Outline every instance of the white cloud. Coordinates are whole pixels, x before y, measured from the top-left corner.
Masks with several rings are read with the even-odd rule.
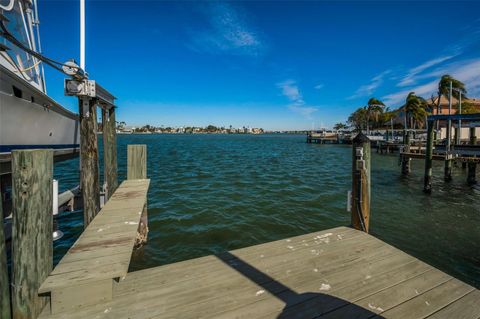
[[[347,99],[353,99],[365,96],[368,96],[374,93],[374,92],[384,81],[384,77],[392,72],[390,71],[392,70],[386,70],[372,78],[369,84],[363,85],[357,89],[357,91],[351,96]]]
[[[236,7],[230,3],[211,2],[205,4],[207,9],[206,11],[209,27],[203,30],[192,32],[192,43],[188,46],[197,51],[213,53],[224,52],[235,54],[251,55],[255,56],[260,54],[264,51],[265,46],[259,34],[248,22],[244,14]]]
[[[312,114],[318,110],[318,108],[311,106],[306,105],[302,95],[295,81],[293,80],[287,80],[277,84],[277,86],[282,90],[282,94],[290,100],[291,104],[288,105],[288,108],[292,111],[301,115],[310,120]]]
[[[295,81],[291,80],[287,80],[285,81],[277,84],[278,87],[282,89],[282,94],[287,97],[290,101],[297,101],[302,99],[302,96]]]
[[[438,84],[438,79],[425,84],[418,86],[414,88],[404,90],[384,96],[383,99],[385,104],[390,106],[391,105],[397,105],[403,103],[410,92],[415,92],[415,94],[426,98],[430,97],[434,93],[436,89]]]
[[[311,116],[314,112],[318,111],[318,108],[314,107],[302,106],[293,105],[289,105],[288,108],[292,111],[298,113],[307,118],[311,118]]]
[[[394,93],[387,95],[383,97],[387,105],[398,105],[404,102],[405,99],[409,92],[415,92],[416,94],[425,98],[429,98],[437,93],[438,82],[441,75],[448,74],[461,81],[465,84],[469,96],[476,97],[480,92],[480,58],[475,59],[464,60],[449,64],[435,70],[429,73],[421,74],[419,78],[432,78],[434,79],[426,83],[419,85]]]
[[[455,57],[455,55],[448,55],[446,56],[441,56],[427,61],[409,70],[408,72],[402,79],[398,84],[397,86],[401,87],[411,85],[416,83],[419,78],[416,76],[420,73],[436,65],[438,65],[442,63]]]
[[[314,89],[320,90],[321,89],[324,87],[324,84],[319,84],[315,86],[314,85]]]

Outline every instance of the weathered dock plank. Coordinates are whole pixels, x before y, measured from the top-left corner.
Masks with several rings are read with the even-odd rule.
[[[374,316],[387,317],[419,318],[431,315],[437,318],[451,318],[453,313],[464,306],[473,305],[473,311],[463,311],[465,318],[476,318],[480,316],[480,309],[474,305],[480,304],[479,291],[464,283],[365,233],[345,227],[323,231],[245,248],[213,256],[208,256],[144,270],[128,273],[125,279],[114,286],[112,300],[84,308],[68,314],[68,318],[271,318],[313,318],[321,316],[335,318],[370,317]],[[63,318],[62,314],[51,315],[44,311],[41,318]]]
[[[449,306],[442,309],[427,318],[435,319],[440,318],[451,318],[462,319],[479,318],[480,308],[480,290],[474,290],[461,298],[450,304]]]
[[[382,316],[390,318],[423,318],[440,310],[474,290],[474,288],[456,279],[452,279],[422,294],[420,294],[415,298],[409,300],[383,313]]]
[[[149,183],[149,179],[124,181],[116,190],[104,207],[89,225],[51,273],[41,285],[38,292],[42,294],[50,293],[50,306],[47,310],[53,313],[62,313],[65,317],[65,312],[73,311],[79,308],[105,301],[112,299],[114,281],[126,277],[140,222],[141,216],[145,206]]]

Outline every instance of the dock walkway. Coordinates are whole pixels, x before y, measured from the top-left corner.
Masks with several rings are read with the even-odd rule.
[[[139,227],[146,203],[147,193],[150,181],[146,179],[124,181],[118,188],[107,203],[93,220],[43,283],[37,291],[41,294],[50,294],[50,307],[46,307],[53,313],[67,313],[83,306],[97,304],[101,301],[112,300],[113,287],[117,281],[123,279],[127,274],[133,249],[138,236]]]
[[[123,281],[113,283],[113,300],[51,316],[47,306],[40,318],[254,318],[371,318],[480,318],[480,291],[365,233],[346,227],[339,227],[323,231],[236,250],[218,255],[199,258],[129,273]]]

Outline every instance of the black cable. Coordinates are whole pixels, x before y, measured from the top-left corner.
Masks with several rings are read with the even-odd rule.
[[[10,33],[2,21],[0,19],[0,27],[2,30],[2,36],[17,47],[33,56],[47,64],[53,68],[67,75],[68,75],[62,68],[65,64],[54,60],[47,57],[27,47]],[[68,68],[73,68],[80,69],[79,67],[71,66],[69,64]]]

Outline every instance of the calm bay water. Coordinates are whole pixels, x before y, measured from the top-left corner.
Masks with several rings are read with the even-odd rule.
[[[347,191],[351,188],[351,146],[306,144],[303,135],[118,135],[119,177],[122,181],[126,175],[126,144],[148,144],[148,177],[152,179],[148,196],[149,231],[149,243],[135,254],[130,268],[136,270],[166,264],[343,225],[349,225],[351,215],[346,210]],[[480,287],[480,191],[466,186],[466,172],[458,168],[454,170],[453,183],[443,183],[442,163],[434,162],[433,194],[429,196],[422,193],[423,177],[423,161],[413,161],[411,177],[401,177],[397,155],[378,155],[372,152],[372,195],[371,234],[458,278]],[[55,261],[59,260],[82,230],[82,214],[69,214],[59,219],[61,230],[65,232],[65,237],[55,243]],[[61,190],[78,184],[78,158],[55,165],[55,176],[60,182]]]

